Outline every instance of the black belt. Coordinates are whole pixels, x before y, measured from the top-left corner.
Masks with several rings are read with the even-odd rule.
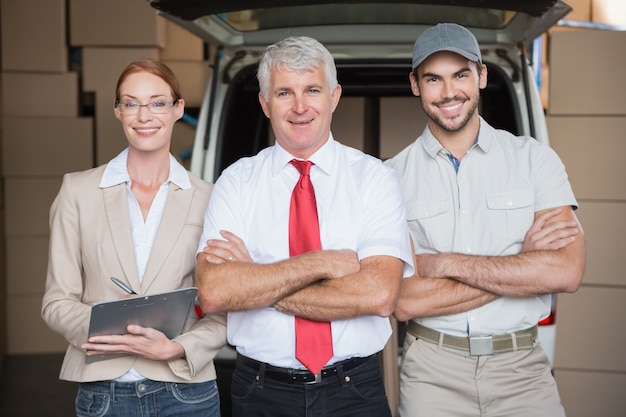
[[[338,368],[341,367],[344,372],[349,371],[371,359],[374,355],[366,357],[357,357],[338,362],[330,366],[324,367],[317,376],[305,369],[301,369],[278,367],[267,364],[242,355],[238,353],[237,360],[256,371],[261,371],[263,364],[265,369],[264,374],[266,378],[270,378],[277,381],[293,384],[312,384],[336,378],[338,374]]]
[[[534,346],[534,342],[537,338],[538,332],[537,326],[509,334],[473,337],[460,337],[442,333],[419,324],[413,321],[409,321],[407,330],[411,335],[429,342],[452,348],[469,352],[472,356],[489,355],[526,349],[530,349]]]

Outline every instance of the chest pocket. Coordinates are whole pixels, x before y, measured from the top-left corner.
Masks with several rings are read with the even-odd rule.
[[[435,249],[438,251],[450,251],[454,240],[454,214],[451,208],[451,201],[443,199],[411,203],[407,204],[407,217],[411,234],[414,241],[417,245],[416,250],[418,252],[422,249]]]
[[[490,230],[498,237],[502,239],[511,239],[518,242],[523,242],[526,232],[530,227],[534,220],[534,193],[528,189],[502,193],[487,195],[487,206],[489,210],[489,216]]]

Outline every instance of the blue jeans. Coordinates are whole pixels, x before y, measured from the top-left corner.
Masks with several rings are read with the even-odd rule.
[[[181,417],[220,417],[220,405],[218,389],[215,380],[201,383],[180,383],[160,382],[146,379],[141,381],[131,382],[103,381],[99,382],[80,383],[75,403],[77,417],[157,417]]]
[[[361,417],[366,416],[391,417],[382,379],[379,362],[376,355],[372,355],[368,360],[352,369],[344,372],[341,365],[337,366],[336,376],[314,384],[292,383],[275,379],[263,369],[255,369],[238,359],[232,379],[232,417],[323,417],[327,416],[338,417]]]

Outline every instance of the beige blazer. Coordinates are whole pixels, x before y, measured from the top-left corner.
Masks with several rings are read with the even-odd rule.
[[[185,333],[174,339],[184,345],[186,357],[168,362],[154,361],[132,355],[86,364],[84,353],[79,346],[87,340],[91,305],[97,302],[119,299],[123,292],[109,278],[116,277],[128,283],[139,295],[163,292],[194,285],[195,257],[202,230],[203,220],[212,186],[189,172],[192,188],[184,190],[171,183],[164,212],[142,282],[139,282],[131,230],[126,185],[122,184],[103,189],[99,185],[105,166],[65,175],[59,192],[50,209],[50,235],[49,258],[45,292],[42,303],[42,317],[50,328],[64,337],[69,343],[60,374],[61,379],[80,382],[115,379],[134,367],[144,376],[153,380],[177,382],[198,382],[216,379],[213,359],[226,340],[225,315],[207,316],[201,319],[191,312]]]

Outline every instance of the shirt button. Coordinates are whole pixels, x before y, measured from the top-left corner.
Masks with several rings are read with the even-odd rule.
[[[471,253],[472,251],[473,250],[469,247],[468,246],[465,250],[466,253]]]

